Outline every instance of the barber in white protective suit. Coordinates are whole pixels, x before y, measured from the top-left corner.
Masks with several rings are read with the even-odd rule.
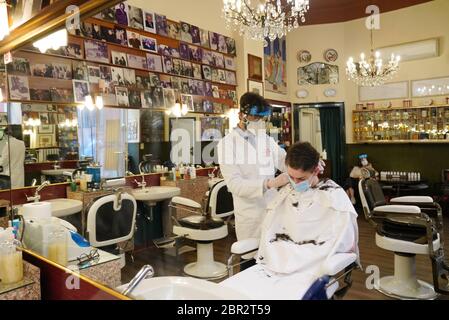
[[[271,115],[271,107],[262,96],[254,93],[246,93],[241,97],[240,104],[239,122],[238,126],[222,139],[217,146],[220,169],[229,190],[233,196],[237,239],[242,240],[250,238],[258,238],[260,234],[260,226],[265,215],[267,203],[277,194],[277,189],[289,183],[288,175],[284,173],[275,178],[275,174],[277,170],[285,172],[285,160],[286,152],[276,143],[274,139],[266,134],[266,118]]]

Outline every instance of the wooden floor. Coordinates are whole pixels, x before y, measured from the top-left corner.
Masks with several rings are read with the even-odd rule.
[[[183,266],[187,263],[195,261],[196,256],[196,252],[190,252],[180,255],[177,262],[175,257],[164,254],[162,249],[151,247],[134,253],[135,262],[131,262],[127,256],[127,264],[122,273],[122,282],[127,283],[134,277],[143,265],[150,264],[155,270],[155,276],[183,276]],[[371,265],[375,265],[379,267],[382,276],[393,274],[393,253],[379,248],[375,245],[375,233],[374,228],[364,220],[363,216],[359,216],[358,222],[359,226],[359,245],[362,265],[364,269]],[[391,299],[374,290],[368,290],[365,285],[365,281],[369,275],[357,269],[353,274],[353,285],[345,297],[346,300]],[[235,239],[235,235],[232,231],[231,234],[225,239],[214,243],[215,260],[225,263],[229,256],[230,248]],[[430,259],[426,256],[417,256],[416,261],[418,278],[425,281],[432,283],[432,276]],[[449,244],[448,231],[445,235],[445,243]],[[446,299],[446,296],[440,296],[439,299]],[[449,225],[449,219],[447,219],[445,225]]]

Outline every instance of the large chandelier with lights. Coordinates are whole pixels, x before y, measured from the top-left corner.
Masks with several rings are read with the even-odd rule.
[[[243,35],[253,40],[263,41],[265,46],[269,44],[266,39],[272,41],[277,38],[281,38],[294,29],[299,27],[300,23],[305,23],[305,14],[309,9],[309,0],[223,0],[224,4],[223,12],[226,22],[228,28],[233,29]]]
[[[350,57],[347,63],[346,72],[350,80],[355,82],[361,86],[371,86],[371,87],[383,85],[386,81],[390,80],[395,76],[399,69],[400,56],[392,54],[389,61],[385,64],[379,51],[374,51],[373,37],[374,21],[374,16],[371,21],[371,52],[368,60],[363,52],[360,56],[360,61],[356,63],[352,57]]]

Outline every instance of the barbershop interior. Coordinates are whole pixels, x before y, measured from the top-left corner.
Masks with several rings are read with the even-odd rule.
[[[0,300],[445,300],[449,295],[449,0],[124,0],[0,0]]]

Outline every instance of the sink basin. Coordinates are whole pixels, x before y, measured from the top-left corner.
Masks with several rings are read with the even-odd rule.
[[[249,298],[240,292],[216,283],[211,282],[204,280],[186,277],[154,277],[156,278],[145,279],[132,291],[131,296],[139,300],[248,300]],[[118,292],[122,292],[126,285],[124,285],[117,288]]]
[[[162,186],[154,186],[154,187],[135,189],[132,191],[132,195],[134,196],[137,201],[145,201],[156,202],[161,201],[172,198],[176,196],[179,196],[181,192],[180,188],[176,187]]]
[[[64,172],[71,172],[71,173],[76,169],[49,169],[47,170],[43,170],[40,172],[44,175],[51,176],[56,176],[63,175]]]
[[[81,201],[72,199],[64,199],[60,198],[62,199],[56,199],[44,201],[51,203],[52,207],[52,216],[55,217],[59,218],[71,215],[79,212],[82,211],[83,205]],[[19,213],[21,216],[22,212],[22,208],[20,205],[19,209]]]

